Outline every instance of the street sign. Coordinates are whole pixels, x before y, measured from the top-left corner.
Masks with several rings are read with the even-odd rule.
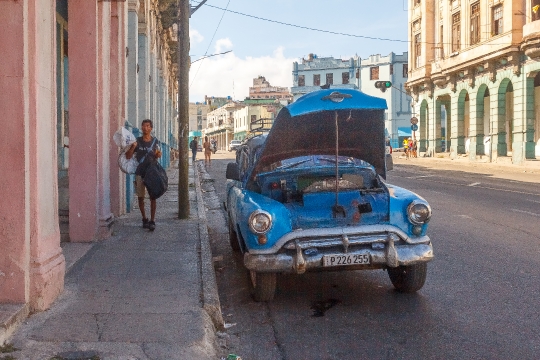
[[[417,124],[413,124],[412,126],[411,124],[411,129],[412,131],[416,131],[418,130],[418,126]]]
[[[416,117],[412,117],[410,120],[411,124],[415,125],[418,124],[418,119]]]

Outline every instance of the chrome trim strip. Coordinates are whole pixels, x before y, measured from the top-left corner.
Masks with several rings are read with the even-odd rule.
[[[344,235],[348,237],[351,245],[355,242],[354,238],[362,237],[368,235],[379,235],[383,241],[373,241],[376,242],[387,242],[387,233],[393,233],[408,244],[425,244],[430,242],[430,239],[427,235],[416,238],[410,238],[405,232],[393,225],[365,225],[361,226],[357,226],[333,228],[323,228],[302,230],[302,229],[290,232],[281,237],[271,248],[265,249],[251,249],[250,254],[273,254],[278,252],[287,242],[303,238],[314,239],[309,241],[315,241],[319,238],[324,238],[335,237],[339,244],[343,245],[342,239]],[[332,239],[322,239],[327,241]],[[370,242],[368,241],[360,241],[363,242]]]

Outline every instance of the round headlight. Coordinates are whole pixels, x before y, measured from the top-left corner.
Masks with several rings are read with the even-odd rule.
[[[269,231],[272,224],[272,217],[268,212],[260,210],[256,210],[250,215],[249,220],[249,226],[251,231],[257,234],[264,234]]]
[[[424,224],[430,220],[431,214],[431,209],[429,205],[425,201],[415,200],[408,206],[407,210],[409,219],[412,223],[416,225],[420,225]]]

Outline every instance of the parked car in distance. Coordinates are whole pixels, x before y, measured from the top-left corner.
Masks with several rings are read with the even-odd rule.
[[[387,108],[386,101],[351,89],[330,89],[316,91],[305,95],[279,112],[269,133],[252,137],[239,146],[235,162],[229,163],[226,170],[227,184],[226,210],[228,214],[229,239],[232,250],[243,253],[243,263],[249,276],[250,289],[255,301],[271,301],[274,296],[278,273],[302,274],[312,271],[336,271],[382,269],[387,271],[392,284],[400,292],[415,292],[423,287],[427,273],[427,263],[434,257],[431,241],[426,233],[431,215],[431,208],[425,200],[411,191],[386,183],[387,159],[384,129],[384,112]]]
[[[229,152],[230,152],[237,149],[241,144],[243,142],[240,140],[231,140],[230,144],[229,145]]]

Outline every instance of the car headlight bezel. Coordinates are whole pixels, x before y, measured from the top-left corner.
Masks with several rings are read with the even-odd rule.
[[[263,210],[258,209],[252,212],[248,220],[249,229],[255,234],[262,235],[267,233],[271,228],[273,223],[271,214]],[[265,225],[261,225],[259,220],[264,218],[267,220]]]
[[[413,200],[407,208],[407,215],[410,222],[414,225],[422,225],[428,223],[431,217],[432,213],[431,207],[426,201],[420,200]]]

